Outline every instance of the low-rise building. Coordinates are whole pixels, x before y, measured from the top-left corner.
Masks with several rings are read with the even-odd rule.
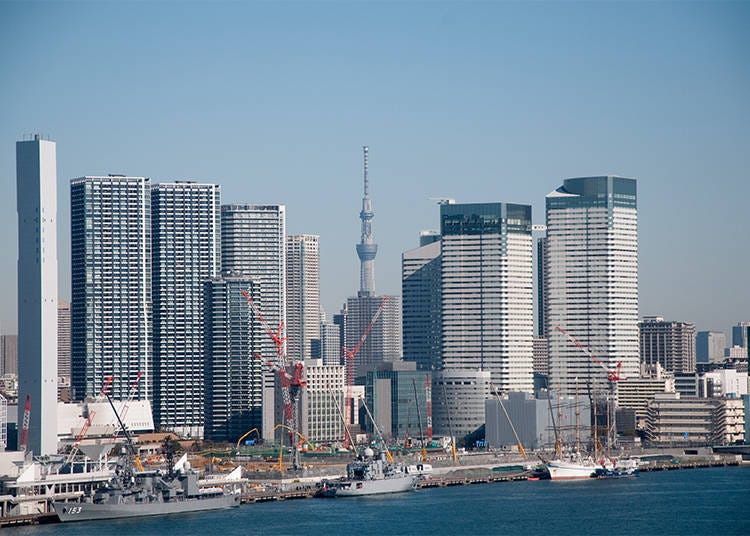
[[[651,446],[717,445],[730,444],[744,439],[744,407],[742,399],[699,398],[695,397],[681,397],[679,393],[656,394],[648,406],[646,422],[646,439]]]
[[[459,439],[475,431],[485,423],[485,401],[490,395],[490,372],[458,369],[448,369],[433,373],[432,392],[434,433],[442,435],[450,435],[451,431],[454,436]]]
[[[661,366],[657,363],[654,367],[654,374],[647,374],[645,369],[640,377],[630,378],[625,381],[617,382],[617,408],[634,410],[637,425],[639,429],[644,427],[647,413],[648,403],[657,394],[675,392],[675,374],[661,371]]]
[[[500,401],[497,397],[485,400],[486,423],[485,434],[488,445],[494,448],[512,447],[518,445],[513,428],[525,449],[530,450],[551,449],[555,442],[555,423],[559,415],[562,426],[562,442],[567,447],[573,447],[577,441],[585,448],[591,440],[591,409],[587,400],[580,399],[577,407],[575,400],[566,398],[547,400],[547,393],[540,393],[540,398],[533,398],[530,394],[519,392],[512,392]]]

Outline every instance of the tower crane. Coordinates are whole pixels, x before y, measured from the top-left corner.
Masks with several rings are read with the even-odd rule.
[[[556,326],[555,330],[566,336],[570,341],[595,362],[607,373],[607,380],[609,384],[610,396],[609,405],[607,413],[608,425],[608,439],[607,444],[609,449],[612,443],[614,443],[616,435],[616,414],[614,410],[614,400],[618,381],[628,380],[621,374],[622,362],[618,361],[614,368],[609,368],[599,359],[595,356],[591,350],[585,347],[570,334],[563,330],[560,326]],[[598,426],[595,422],[593,426]]]
[[[297,431],[296,403],[302,389],[307,384],[303,379],[303,365],[301,361],[293,365],[289,360],[285,350],[285,342],[288,337],[283,336],[284,328],[283,321],[276,331],[271,328],[248,292],[241,290],[243,295],[263,328],[274,343],[276,350],[276,361],[265,360],[256,353],[254,357],[261,359],[274,371],[280,375],[282,396],[284,403],[284,415],[287,422],[286,426],[289,432],[289,437],[293,455],[292,467],[297,470],[300,466],[299,450],[295,438]]]
[[[23,416],[22,429],[21,441],[19,446],[22,451],[26,452],[28,448],[28,435],[30,424],[30,413],[31,407],[30,398],[30,394],[27,394]]]
[[[355,358],[382,312],[384,307],[390,296],[386,295],[381,302],[377,310],[366,327],[360,339],[353,349],[348,349],[345,344],[342,347],[342,359],[346,367],[347,379],[347,416],[351,417],[353,413],[354,409],[352,389],[354,381]]]

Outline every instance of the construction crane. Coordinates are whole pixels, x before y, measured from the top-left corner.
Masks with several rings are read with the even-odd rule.
[[[422,427],[421,416],[419,408],[418,398],[416,386],[416,379],[412,378],[413,387],[414,391],[415,401],[417,411],[417,415],[420,433],[421,447],[422,459],[424,463],[428,461],[425,444],[425,437],[423,434]]]
[[[69,465],[73,460],[79,449],[80,444],[87,434],[96,413],[94,410],[90,410],[85,418],[84,423],[72,446],[71,451],[65,462]],[[103,386],[100,390],[100,394],[104,395],[104,393],[108,388],[114,378],[110,376],[107,377]]]
[[[137,468],[141,473],[145,470],[135,448],[130,434],[119,415],[109,394],[108,388],[113,378],[110,376],[101,392],[106,398],[118,422],[120,427],[124,433],[126,438],[126,443],[129,451],[135,462]]]
[[[25,453],[28,449],[28,435],[30,423],[30,413],[31,407],[30,398],[30,394],[27,394],[24,411],[23,417],[22,428],[22,432],[20,445],[20,450],[23,450]]]
[[[282,396],[284,403],[284,415],[287,422],[286,427],[289,431],[289,438],[293,454],[292,463],[292,469],[300,469],[300,456],[295,437],[297,430],[296,403],[302,389],[306,384],[303,378],[303,365],[301,361],[291,366],[285,350],[285,342],[287,338],[283,336],[284,326],[283,321],[276,332],[270,327],[261,312],[248,292],[242,290],[241,292],[264,329],[273,342],[276,348],[276,361],[272,362],[264,359],[255,353],[255,357],[261,359],[280,375]]]
[[[584,346],[571,335],[564,330],[560,326],[556,326],[555,330],[566,336],[570,341],[595,362],[607,373],[607,380],[609,384],[610,396],[608,403],[607,419],[608,437],[607,444],[608,450],[615,441],[616,433],[616,415],[614,409],[614,402],[617,385],[617,382],[628,379],[621,374],[622,363],[618,361],[614,368],[609,368],[599,359],[595,356],[591,350]],[[595,427],[598,423],[594,423]]]
[[[135,379],[132,384],[130,389],[128,398],[121,407],[120,410],[121,417],[124,421],[127,415],[129,408],[130,403],[133,399],[138,390],[138,386],[142,376],[144,372],[139,371]],[[112,438],[113,440],[117,438],[118,434],[118,430],[116,426]],[[105,391],[108,386],[106,384],[103,390]],[[103,391],[100,391],[100,394],[103,394]]]
[[[347,398],[346,402],[347,408],[347,416],[352,416],[354,410],[352,389],[354,381],[355,358],[382,312],[384,307],[390,296],[386,295],[381,302],[377,310],[366,327],[360,339],[353,349],[348,349],[345,344],[342,347],[342,359],[346,367],[347,379]]]

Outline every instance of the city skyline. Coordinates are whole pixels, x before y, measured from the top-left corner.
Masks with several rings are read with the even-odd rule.
[[[229,10],[190,5],[175,16],[166,6],[141,6],[131,13],[122,6],[1,5],[0,63],[11,76],[0,92],[7,109],[0,131],[0,179],[9,195],[15,186],[13,143],[32,131],[47,133],[58,145],[60,299],[70,300],[70,178],[111,173],[151,177],[153,183],[190,179],[222,185],[224,203],[285,204],[289,234],[320,234],[321,308],[334,314],[358,285],[358,259],[351,245],[358,242],[361,193],[361,145],[369,145],[371,191],[376,219],[378,294],[400,294],[401,254],[414,247],[413,236],[423,229],[437,228],[439,209],[429,197],[448,196],[465,203],[497,200],[532,205],[533,223],[543,223],[544,196],[565,178],[611,173],[639,178],[639,314],[695,323],[697,331],[725,331],[746,318],[750,292],[742,283],[750,251],[732,246],[750,226],[745,205],[750,192],[746,154],[750,71],[741,52],[749,46],[744,28],[750,9],[742,4],[694,5],[460,5],[446,3],[429,10],[416,4],[371,6],[364,22],[356,5],[239,7],[233,21]],[[16,333],[15,254],[0,260],[0,334]],[[10,251],[17,251],[15,213],[11,194],[0,203],[0,239]],[[138,29],[139,40],[126,35],[97,39],[79,29],[105,25],[117,19]],[[214,37],[170,44],[162,35],[181,35],[204,26]],[[76,94],[71,85],[89,78],[107,90]],[[115,88],[114,77],[146,82]],[[150,57],[154,47],[164,52],[161,60]],[[28,43],[30,30],[40,38]],[[622,44],[631,33],[640,38]]]

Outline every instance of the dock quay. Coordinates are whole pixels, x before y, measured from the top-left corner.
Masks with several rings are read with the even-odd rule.
[[[528,480],[529,473],[525,471],[515,472],[496,472],[487,467],[476,466],[472,467],[442,467],[443,472],[422,480],[417,485],[417,489],[428,489],[458,486],[524,481]],[[278,486],[278,482],[272,484],[267,481],[246,482],[242,494],[242,504],[307,499],[314,497],[317,490],[315,484],[309,481],[285,482],[284,486]],[[650,472],[697,469],[704,468],[738,466],[740,462],[739,457],[721,457],[721,459],[679,460],[652,462],[640,466],[640,472]],[[0,517],[0,528],[7,527],[58,522],[57,515],[50,511],[25,515]]]

